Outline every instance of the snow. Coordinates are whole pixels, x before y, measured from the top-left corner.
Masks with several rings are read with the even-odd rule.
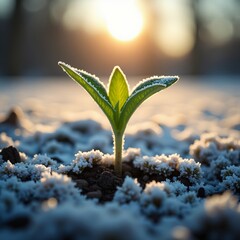
[[[16,146],[17,144],[13,141],[11,137],[7,136],[8,135],[4,132],[3,131],[0,135],[0,149],[3,149],[4,147],[11,146]]]
[[[120,203],[121,204],[128,203],[131,201],[135,201],[139,200],[141,195],[142,189],[140,186],[140,185],[137,180],[138,179],[133,179],[127,176],[126,177],[121,187],[118,187],[114,197],[114,201],[116,201]]]
[[[197,239],[201,236],[202,239],[239,239],[240,235],[239,225],[238,225],[240,218],[240,211],[239,204],[236,198],[232,196],[228,191],[222,195],[216,195],[206,200],[203,206],[197,210],[192,212],[186,220],[185,227],[187,226],[188,231],[189,235],[186,239]]]
[[[81,151],[76,154],[75,155],[76,158],[73,161],[71,165],[72,169],[72,171],[76,173],[80,173],[87,167],[92,167],[94,163],[95,164],[101,161],[102,157],[102,153],[98,150],[95,151],[93,150],[89,152],[81,152]]]
[[[240,187],[240,163],[239,120],[239,99],[238,86],[231,88],[231,84],[210,86],[209,82],[204,84],[189,83],[181,87],[177,85],[151,99],[134,115],[126,132],[123,161],[134,165],[140,173],[150,178],[159,177],[154,180],[149,180],[145,186],[136,179],[127,176],[117,189],[112,202],[101,203],[86,198],[67,174],[71,171],[80,176],[84,168],[91,168],[95,163],[113,167],[114,159],[112,152],[112,134],[106,119],[102,116],[88,110],[98,111],[95,103],[88,98],[83,91],[67,83],[59,84],[48,82],[48,84],[32,85],[28,83],[22,86],[17,84],[7,90],[8,95],[0,88],[0,102],[4,98],[5,105],[0,109],[0,117],[6,115],[9,107],[19,105],[23,113],[22,117],[28,119],[33,124],[14,126],[0,125],[0,149],[10,146],[16,146],[20,152],[21,162],[14,164],[0,156],[0,239],[92,239],[127,239],[132,240],[175,239],[225,239],[240,239],[239,223],[240,219],[239,191]],[[18,91],[21,87],[25,91]]]
[[[182,177],[186,178],[192,183],[198,182],[202,175],[201,170],[201,165],[200,163],[196,163],[194,159],[184,159],[179,156],[180,155],[175,154],[167,156],[163,155],[153,157],[145,156],[141,157],[137,157],[133,162],[134,166],[138,168],[144,172],[151,174],[157,174],[167,179],[172,178],[172,176],[174,172],[178,172],[178,178]]]

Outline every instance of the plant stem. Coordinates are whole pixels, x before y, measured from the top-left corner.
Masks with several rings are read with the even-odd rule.
[[[114,133],[114,149],[115,162],[114,169],[117,175],[121,176],[122,174],[122,155],[124,139],[124,134]]]

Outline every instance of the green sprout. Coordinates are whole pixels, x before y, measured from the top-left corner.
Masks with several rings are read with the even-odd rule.
[[[69,65],[59,61],[59,66],[75,81],[83,87],[92,97],[106,115],[111,125],[113,134],[114,148],[113,148],[115,159],[114,169],[117,175],[121,176],[122,172],[122,156],[124,141],[124,134],[128,121],[137,108],[148,98],[154,94],[170,86],[179,79],[177,76],[162,76],[160,77],[156,76],[145,79],[135,86],[130,95],[129,92],[129,86],[126,77],[119,66],[114,67],[109,80],[108,91],[104,85],[97,77],[86,72],[72,67]]]

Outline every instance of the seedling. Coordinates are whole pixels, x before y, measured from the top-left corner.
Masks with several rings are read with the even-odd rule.
[[[111,125],[113,133],[115,163],[114,167],[116,174],[121,175],[122,171],[122,154],[124,142],[124,134],[128,121],[137,108],[148,98],[154,94],[170,86],[179,79],[177,76],[160,76],[162,77],[155,76],[144,80],[135,86],[130,95],[129,92],[129,86],[126,77],[120,68],[116,66],[113,70],[109,80],[108,91],[104,85],[97,77],[86,72],[72,67],[69,65],[59,61],[59,66],[75,81],[81,85],[92,97],[106,115]]]

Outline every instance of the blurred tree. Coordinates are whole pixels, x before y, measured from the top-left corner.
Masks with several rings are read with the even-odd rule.
[[[15,0],[13,13],[8,24],[8,30],[6,34],[8,39],[6,48],[5,49],[5,67],[6,75],[21,75],[22,65],[22,59],[23,51],[22,47],[23,45],[24,23],[24,19],[23,0]]]
[[[95,17],[94,12],[86,13],[80,3],[77,13],[87,15],[86,19],[75,22],[76,28],[72,29],[66,25],[66,17],[72,2],[88,3],[88,0],[2,0],[9,4],[13,2],[13,8],[6,18],[1,17],[2,10],[0,14],[0,74],[11,76],[32,75],[54,75],[61,74],[56,63],[60,59],[92,72],[93,68],[97,75],[107,75],[111,69],[113,65],[121,65],[128,76],[139,74],[144,75],[164,73],[173,74],[189,74],[193,75],[208,74],[239,74],[240,48],[239,40],[240,36],[239,22],[240,0],[211,0],[183,0],[164,0],[180,14],[184,14],[184,7],[179,7],[183,2],[186,9],[191,9],[189,20],[190,25],[193,24],[194,46],[190,53],[177,58],[165,54],[162,48],[157,45],[153,35],[160,29],[163,30],[162,12],[160,0],[141,1],[145,14],[145,29],[136,41],[125,43],[119,42],[111,38],[103,28],[96,33],[90,33],[86,31],[87,26],[86,21]],[[167,11],[168,16],[171,21],[178,21],[171,17],[172,11]],[[176,37],[171,39],[179,44],[180,40]],[[91,0],[92,4],[98,1]]]
[[[190,54],[190,61],[189,61],[191,65],[190,70],[190,75],[198,75],[202,73],[202,52],[203,48],[200,35],[200,31],[202,23],[201,18],[199,12],[199,0],[195,0],[190,2],[191,3],[192,13],[193,19],[192,19],[195,26],[194,35],[194,45]]]

